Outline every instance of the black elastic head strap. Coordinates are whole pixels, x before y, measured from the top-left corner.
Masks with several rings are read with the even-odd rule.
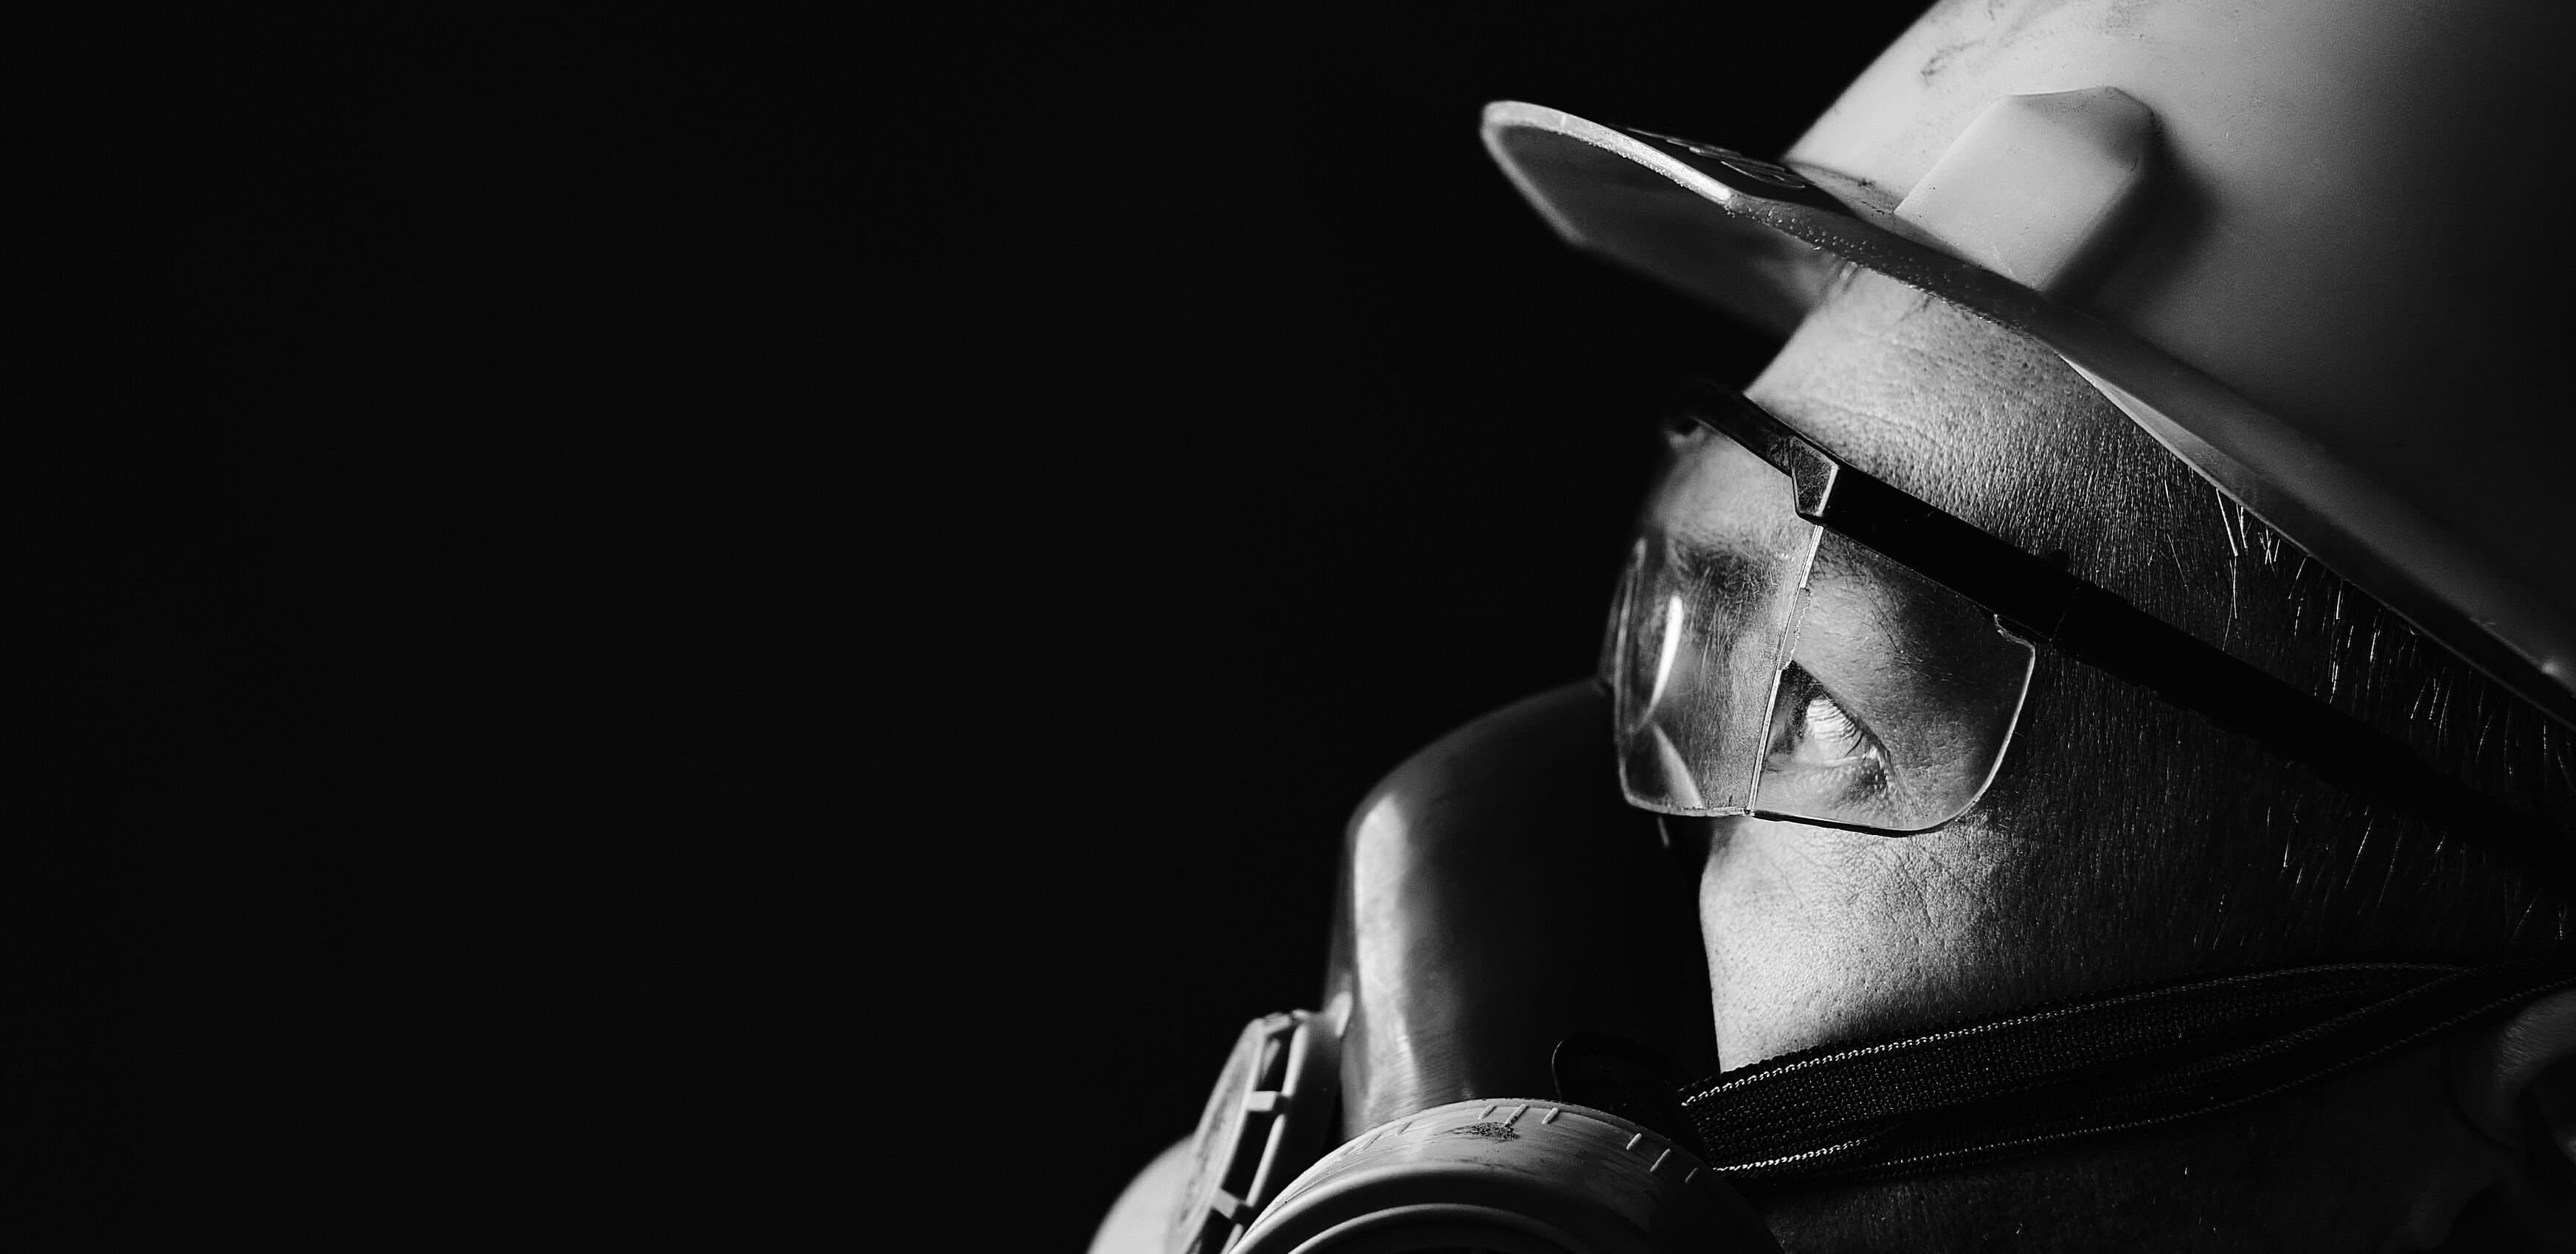
[[[2563,959],[2468,968],[2423,964],[2349,964],[2230,975],[2105,994],[1903,1038],[1812,1050],[1777,1058],[1684,1087],[1681,1102],[1714,1171],[1730,1182],[1755,1191],[1807,1184],[1889,1178],[1989,1161],[2233,1109],[2414,1046],[2533,998],[2576,985],[2576,966]]]

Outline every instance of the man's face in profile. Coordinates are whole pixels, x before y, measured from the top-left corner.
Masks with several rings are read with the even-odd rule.
[[[2039,835],[2062,845],[2081,832],[2017,832],[1982,807],[1940,832],[1894,839],[1761,819],[1717,821],[1702,888],[1702,921],[1711,960],[1719,1053],[1728,1067],[1964,1009],[1997,1009],[2029,999],[1996,976],[2015,956],[1996,951],[1990,924],[2015,903],[1999,898],[1998,872],[2019,845]],[[2034,529],[2016,506],[2046,480],[2082,487],[2100,472],[2072,464],[2090,449],[2060,435],[2067,426],[2123,421],[2044,353],[1886,280],[1862,278],[1838,290],[1751,391],[1756,398],[1838,455],[2026,546]],[[1835,625],[1832,659],[1855,672],[1873,656],[1903,654],[1916,627],[1905,591],[1865,571],[1818,565],[1813,620]],[[1673,534],[1723,535],[1732,525],[1723,489],[1748,455],[1701,434],[1677,437],[1673,460],[1648,509],[1652,523]],[[2025,728],[2014,753],[2047,752],[2046,728]],[[2037,549],[2074,549],[2091,538],[2052,532]],[[1811,733],[1786,752],[1818,757],[1833,748]],[[1851,703],[1849,685],[1827,676],[1825,685]],[[2049,778],[2080,787],[2083,776],[2069,771]]]

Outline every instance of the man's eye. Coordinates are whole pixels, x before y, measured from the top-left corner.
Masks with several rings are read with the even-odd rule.
[[[1774,707],[1767,768],[1773,772],[1874,771],[1884,762],[1877,740],[1802,668],[1792,665],[1783,675]]]

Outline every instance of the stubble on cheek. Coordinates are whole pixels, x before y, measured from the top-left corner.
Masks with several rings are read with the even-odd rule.
[[[2001,839],[1968,825],[1929,835],[1896,840],[1761,819],[1728,821],[1712,841],[1700,884],[1700,919],[1710,969],[1714,1020],[1721,1064],[1731,1069],[1801,1049],[1901,1031],[2004,1000],[1997,953],[1985,942],[1995,909],[1992,889],[2008,849]]]

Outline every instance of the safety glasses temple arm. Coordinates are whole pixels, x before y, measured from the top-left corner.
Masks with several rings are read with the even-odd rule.
[[[1968,596],[2019,633],[2202,716],[2224,730],[2248,737],[2350,795],[2417,816],[2472,840],[2562,887],[2576,886],[2576,845],[2535,816],[2514,810],[2423,763],[2409,747],[2288,683],[1948,514],[1844,465],[1813,520]]]

